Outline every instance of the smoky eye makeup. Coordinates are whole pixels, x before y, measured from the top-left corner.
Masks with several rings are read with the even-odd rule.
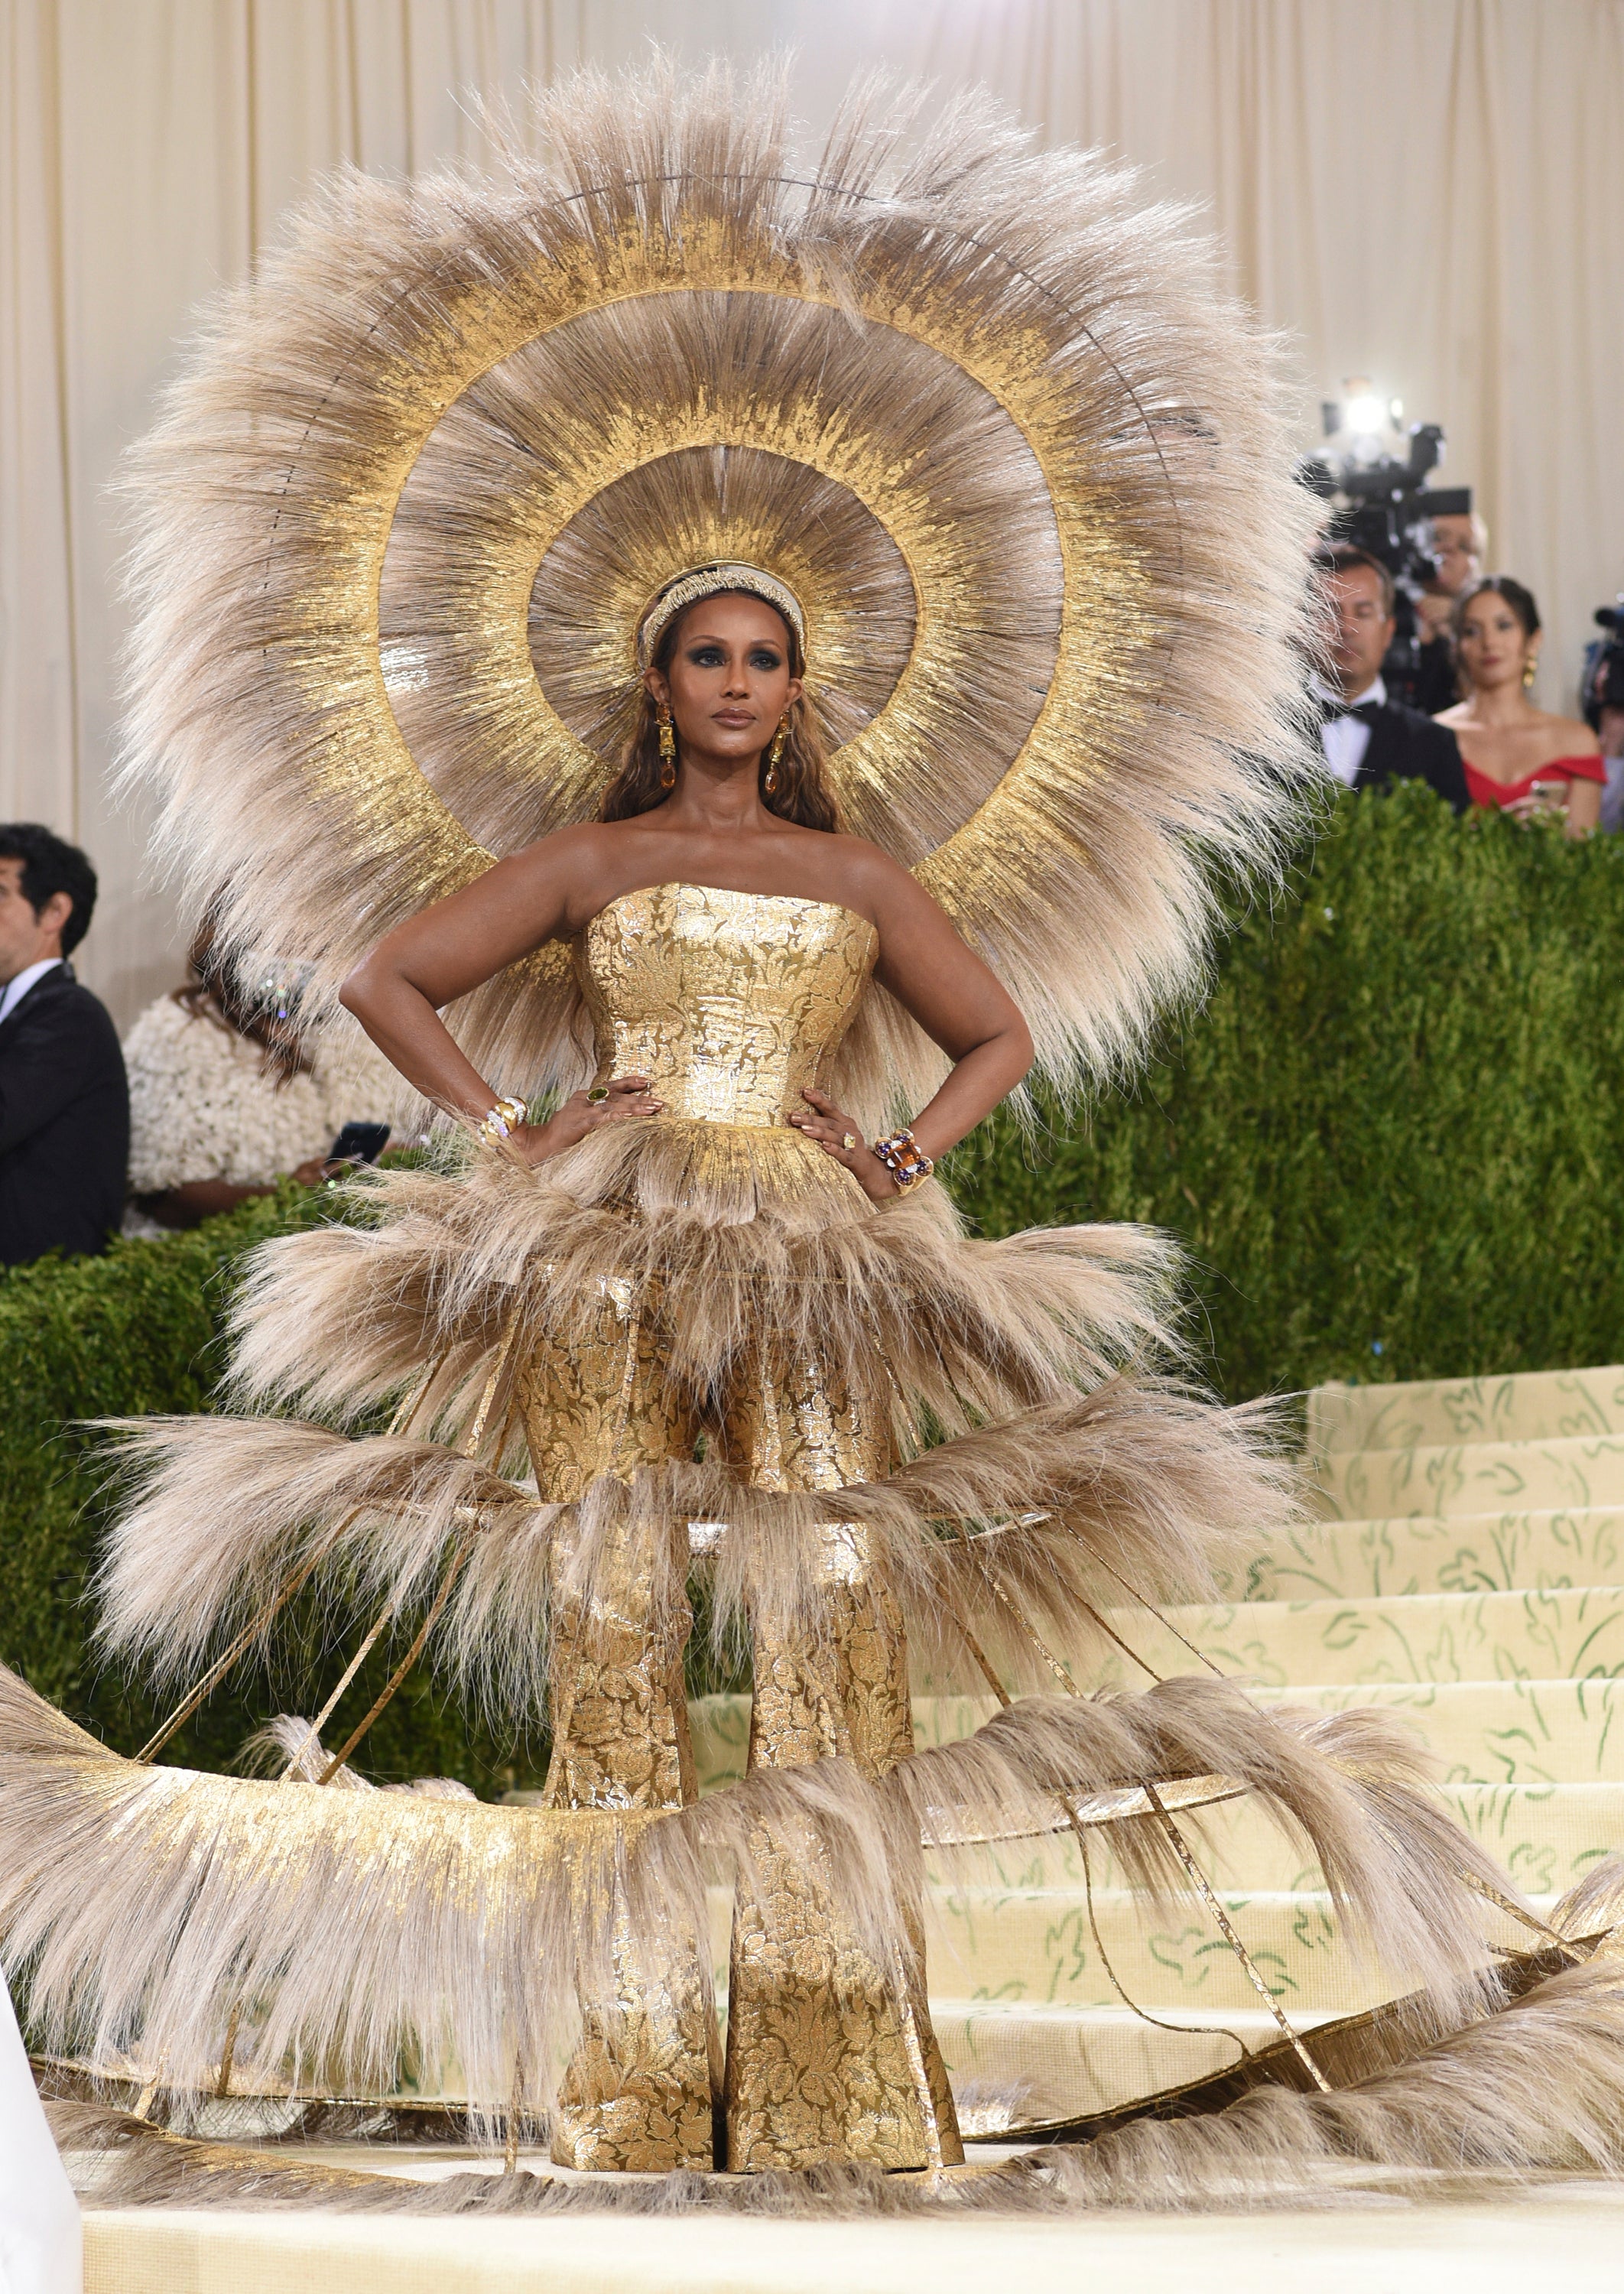
[[[700,640],[686,649],[685,657],[694,667],[710,667],[718,665],[725,660],[725,649],[715,642]],[[772,672],[784,665],[782,653],[768,647],[751,647],[749,656],[749,665],[759,671]]]

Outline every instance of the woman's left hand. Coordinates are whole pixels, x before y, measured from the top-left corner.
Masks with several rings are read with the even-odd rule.
[[[802,1090],[808,1109],[790,1113],[787,1121],[817,1143],[826,1154],[850,1170],[871,1200],[884,1200],[900,1192],[893,1175],[865,1143],[857,1124],[843,1113],[825,1094],[810,1086]]]

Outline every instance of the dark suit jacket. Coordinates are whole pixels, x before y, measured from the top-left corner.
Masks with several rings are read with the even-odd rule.
[[[1360,789],[1388,787],[1394,780],[1425,780],[1458,814],[1468,809],[1471,800],[1454,732],[1416,711],[1390,701],[1376,710],[1370,736],[1354,786]]]
[[[129,1137],[128,1092],[121,1051],[111,1019],[98,999],[62,964],[38,980],[0,1026],[0,1265],[28,1263],[55,1249],[65,1254],[98,1254],[122,1224]]]

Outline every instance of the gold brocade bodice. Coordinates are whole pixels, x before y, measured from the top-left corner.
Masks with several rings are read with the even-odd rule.
[[[622,895],[593,917],[576,942],[575,966],[594,1025],[599,1083],[616,1074],[646,1073],[670,1114],[727,1125],[772,1127],[805,1104],[801,1097],[842,1039],[878,952],[878,936],[869,921],[836,904],[796,896],[748,893],[675,882]]]

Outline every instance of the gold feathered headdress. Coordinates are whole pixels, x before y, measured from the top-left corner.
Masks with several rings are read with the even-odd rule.
[[[298,956],[328,992],[387,928],[531,839],[591,816],[633,719],[640,611],[682,568],[743,559],[801,600],[814,643],[807,683],[848,823],[913,866],[1021,1002],[1048,1074],[1064,1085],[1130,1051],[1157,1004],[1199,972],[1214,867],[1266,858],[1303,759],[1291,720],[1311,504],[1292,484],[1274,349],[1214,288],[1209,255],[1169,210],[1141,207],[1133,178],[1075,150],[1043,153],[982,98],[921,126],[918,100],[873,85],[848,102],[817,158],[791,157],[781,76],[681,77],[662,63],[637,78],[575,77],[535,99],[540,163],[514,150],[491,181],[445,175],[405,191],[353,173],[335,179],[215,320],[133,467],[140,520],[128,769],[160,795],[160,844],[239,948]],[[555,946],[473,996],[451,1017],[464,1045],[502,1086],[572,1084],[584,1070],[570,964]],[[842,1079],[855,1110],[922,1086],[931,1054],[877,988]]]

